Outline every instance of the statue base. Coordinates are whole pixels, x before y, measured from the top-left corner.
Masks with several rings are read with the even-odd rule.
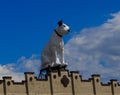
[[[53,71],[57,71],[60,72],[60,70],[65,70],[67,66],[67,65],[62,66],[60,65],[53,67],[48,66],[47,68],[41,69],[38,77],[39,79],[42,78],[43,74],[42,74],[45,70],[47,75],[48,74]]]

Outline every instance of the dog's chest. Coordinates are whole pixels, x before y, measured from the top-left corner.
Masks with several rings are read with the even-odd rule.
[[[62,39],[60,39],[57,44],[58,44],[58,47],[63,47],[63,43]]]
[[[59,47],[63,46],[63,42],[62,38],[57,38],[53,40],[54,45]]]
[[[62,37],[57,36],[59,35],[54,34],[53,36],[52,34],[51,40],[51,44],[57,46],[58,47],[62,47],[64,44]]]

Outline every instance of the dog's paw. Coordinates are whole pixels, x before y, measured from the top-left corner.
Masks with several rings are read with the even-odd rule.
[[[67,63],[63,63],[62,62],[61,67],[63,67],[63,68],[68,66],[68,64]]]
[[[66,65],[67,67],[68,63],[63,63],[60,65]]]

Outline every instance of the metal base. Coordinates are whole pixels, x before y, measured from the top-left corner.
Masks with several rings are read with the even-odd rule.
[[[43,73],[42,75],[43,71],[46,71],[47,75],[48,74],[53,71],[58,71],[59,72],[61,70],[65,70],[67,66],[67,65],[62,66],[60,65],[53,67],[48,66],[47,68],[41,69],[39,74],[38,79],[42,78],[43,77]]]

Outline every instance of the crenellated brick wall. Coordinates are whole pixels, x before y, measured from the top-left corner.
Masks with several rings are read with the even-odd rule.
[[[0,95],[120,95],[120,84],[116,81],[118,80],[109,80],[111,81],[106,84],[103,84],[100,79],[100,75],[93,75],[87,80],[83,80],[82,78],[77,71],[73,71],[69,72],[68,70],[62,70],[59,72],[55,71],[48,73],[45,79],[39,79],[35,77],[33,72],[26,72],[25,75],[25,80],[21,82],[14,82],[12,79],[12,77],[3,77],[3,80],[0,80]]]

